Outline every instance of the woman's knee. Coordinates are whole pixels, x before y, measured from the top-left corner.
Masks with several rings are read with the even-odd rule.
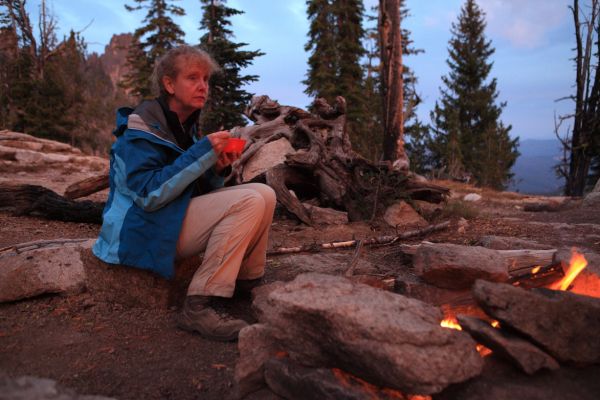
[[[257,191],[249,189],[239,189],[240,202],[244,210],[248,211],[252,211],[261,215],[264,211],[266,206],[266,202],[262,194]]]

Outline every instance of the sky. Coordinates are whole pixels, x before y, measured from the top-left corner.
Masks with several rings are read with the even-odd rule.
[[[499,102],[507,102],[501,118],[505,125],[512,125],[511,136],[525,139],[554,139],[554,115],[569,114],[574,105],[568,100],[557,101],[573,93],[574,71],[572,60],[575,40],[569,0],[476,0],[486,15],[487,27],[485,33],[496,52],[489,58],[493,65],[490,75],[498,80]],[[303,93],[305,87],[301,82],[306,76],[308,55],[304,49],[309,25],[306,16],[306,0],[229,0],[226,5],[245,12],[231,19],[235,42],[248,43],[245,50],[260,50],[267,54],[256,59],[246,72],[260,76],[259,80],[249,85],[245,90],[260,95],[265,94],[285,105],[307,107],[313,100]],[[415,47],[425,52],[404,58],[405,63],[414,70],[418,79],[417,90],[423,100],[418,110],[420,120],[430,123],[429,114],[439,97],[442,77],[448,74],[447,60],[451,26],[457,19],[464,0],[405,0],[411,15],[403,21],[403,26],[411,31]],[[88,44],[88,51],[102,53],[113,34],[132,32],[141,25],[145,12],[127,12],[123,5],[134,3],[112,0],[47,0],[47,4],[58,20],[60,36],[70,30],[81,31]],[[199,29],[201,14],[200,0],[179,0],[174,3],[185,9],[187,16],[174,18],[186,33],[185,42],[196,44],[203,33]],[[29,0],[28,7],[32,20],[36,22],[41,0]],[[368,13],[378,0],[364,0],[365,7]]]

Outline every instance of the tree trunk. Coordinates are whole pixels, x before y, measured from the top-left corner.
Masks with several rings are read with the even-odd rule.
[[[600,29],[599,15],[600,11],[600,0],[592,0],[589,9],[589,15],[580,18],[579,0],[574,0],[571,8],[574,20],[576,40],[576,93],[574,97],[575,105],[574,119],[570,149],[569,171],[565,188],[565,194],[571,196],[582,196],[584,192],[586,181],[593,156],[593,146],[594,136],[599,134],[600,118],[598,114],[598,109],[600,93],[600,76],[598,72],[598,64],[600,60],[600,51],[593,51],[593,45],[600,46],[596,32],[596,38],[593,33]],[[592,63],[593,54],[598,58],[597,63]]]
[[[395,170],[408,170],[409,162],[404,149],[404,124],[403,101],[404,90],[402,74],[403,70],[402,57],[402,39],[400,27],[400,0],[379,0],[379,32],[382,70],[381,74],[383,95],[383,127],[384,131],[383,150],[384,160],[392,161]]]

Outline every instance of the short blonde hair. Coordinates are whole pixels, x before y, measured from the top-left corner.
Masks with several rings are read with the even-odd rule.
[[[164,96],[168,94],[163,83],[163,77],[166,76],[175,79],[180,71],[179,67],[180,65],[179,61],[181,60],[186,63],[193,62],[198,62],[208,69],[210,75],[220,70],[219,66],[209,53],[197,47],[186,45],[182,45],[171,49],[158,60],[155,65],[152,77],[153,89],[156,95]]]

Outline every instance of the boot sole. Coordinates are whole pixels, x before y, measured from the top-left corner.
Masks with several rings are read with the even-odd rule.
[[[196,333],[204,338],[215,341],[230,342],[237,341],[239,334],[239,332],[229,336],[221,336],[208,334],[204,333],[197,329],[189,326],[177,320],[177,327],[182,330],[192,333]]]

